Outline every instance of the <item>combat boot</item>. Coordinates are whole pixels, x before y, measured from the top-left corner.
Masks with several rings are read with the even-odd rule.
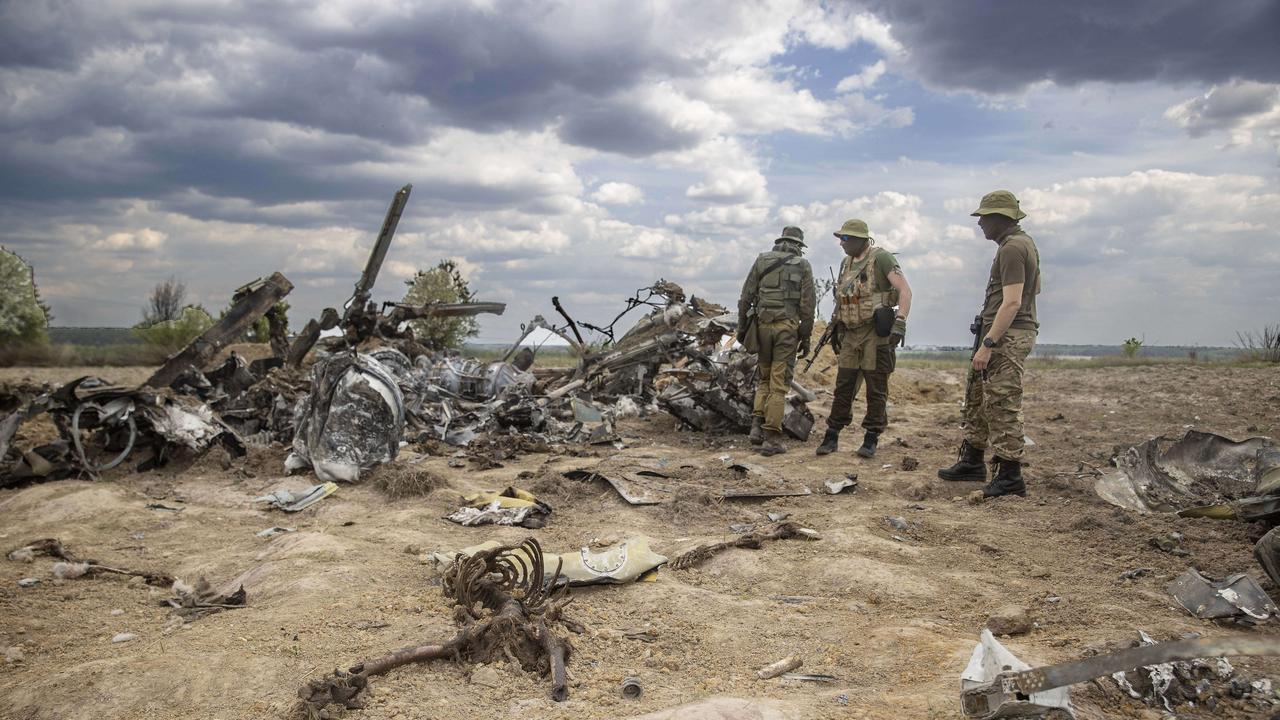
[[[864,435],[864,441],[862,445],[855,453],[864,458],[871,458],[875,455],[878,443],[879,433],[870,431],[866,431]]]
[[[838,447],[838,439],[841,430],[838,428],[828,427],[822,442],[816,450],[816,455],[820,456],[830,454],[837,451]]]
[[[973,447],[967,440],[962,442],[958,455],[958,461],[950,467],[938,470],[938,475],[941,479],[949,481],[987,481],[987,473],[984,461],[984,450]]]
[[[763,417],[753,416],[750,431],[748,436],[749,442],[752,446],[758,446],[762,445],[764,439],[763,430]]]
[[[1026,486],[1021,474],[1021,463],[1016,460],[1006,460],[995,456],[993,463],[996,467],[996,472],[991,482],[983,488],[983,496],[989,498],[1011,494],[1026,497]]]
[[[759,452],[764,456],[771,456],[784,453],[788,450],[783,443],[783,437],[781,432],[769,431],[765,431],[764,436],[763,444]]]

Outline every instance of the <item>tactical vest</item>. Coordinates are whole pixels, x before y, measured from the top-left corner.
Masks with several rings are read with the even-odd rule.
[[[783,251],[770,251],[759,255],[755,264],[756,272],[763,272],[785,258],[785,263],[759,278],[756,300],[757,316],[760,322],[772,322],[783,319],[799,320],[804,275],[803,260],[799,254]]]
[[[846,327],[855,327],[871,322],[874,310],[882,306],[895,307],[899,301],[899,292],[891,286],[883,287],[878,285],[874,261],[878,254],[888,251],[873,246],[862,260],[856,262],[847,257],[842,261],[841,271],[837,289],[838,304],[836,316]]]

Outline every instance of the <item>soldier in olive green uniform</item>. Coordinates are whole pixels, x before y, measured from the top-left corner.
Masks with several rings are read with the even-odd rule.
[[[1040,267],[1038,251],[1033,241],[1017,223],[1025,217],[1011,191],[995,191],[984,196],[975,215],[986,237],[997,244],[981,318],[981,346],[974,355],[969,375],[963,415],[965,434],[957,463],[938,472],[943,480],[987,480],[983,451],[990,446],[997,473],[982,491],[986,497],[1014,494],[1026,496],[1021,470],[1024,448],[1022,401],[1022,382],[1025,360],[1033,348],[1038,331],[1035,300],[1040,291]]]
[[[781,429],[786,396],[790,386],[797,353],[807,354],[814,321],[815,301],[814,283],[810,264],[800,256],[805,246],[801,228],[788,226],[784,228],[771,251],[759,254],[744,283],[739,301],[739,340],[747,344],[747,333],[753,333],[758,341],[758,382],[754,402],[750,443],[761,447],[761,454],[772,455],[784,452]]]
[[[819,456],[837,451],[839,433],[852,421],[852,405],[861,384],[865,381],[867,388],[866,411],[862,424],[865,432],[862,446],[856,451],[859,456],[870,458],[875,455],[879,437],[888,425],[887,406],[889,377],[896,365],[895,348],[905,337],[906,319],[911,307],[911,290],[893,253],[875,245],[865,221],[851,218],[835,233],[845,253],[836,287],[836,305],[830,322],[835,325],[833,346],[838,351],[838,369],[834,394],[824,439],[816,451]],[[874,321],[877,311],[882,315],[879,329]]]

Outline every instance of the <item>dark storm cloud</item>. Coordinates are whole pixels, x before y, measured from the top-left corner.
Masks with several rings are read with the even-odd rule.
[[[695,71],[657,38],[646,35],[648,8],[620,8],[598,29],[571,28],[569,10],[531,1],[503,3],[499,11],[463,5],[421,5],[393,12],[371,7],[358,22],[336,22],[299,4],[282,3],[141,5],[125,2],[30,2],[0,4],[0,173],[0,195],[31,198],[58,188],[71,196],[152,196],[179,188],[270,203],[351,193],[351,183],[336,181],[347,162],[385,162],[399,146],[425,142],[446,126],[485,132],[560,127],[565,142],[635,156],[688,147],[689,135],[672,130],[660,117],[639,114],[613,98],[652,71],[669,75]],[[265,129],[251,121],[280,124],[317,134],[315,142],[297,142],[278,156],[245,151]],[[511,192],[461,187],[450,195],[478,202],[512,202]],[[119,138],[108,146],[96,141],[105,131]]]
[[[894,36],[906,46],[912,67],[929,83],[940,88],[963,88],[991,94],[1013,92],[1043,79],[1066,85],[1083,82],[1190,81],[1213,83],[1235,78],[1272,82],[1280,81],[1280,3],[1273,0],[1244,0],[1217,3],[1198,0],[1078,0],[1070,3],[1053,0],[874,0],[869,4],[881,18],[890,22]]]
[[[591,147],[635,157],[642,157],[668,150],[689,148],[696,144],[701,137],[700,133],[677,130],[652,113],[623,104],[602,104],[597,106],[581,110],[566,119],[559,132],[562,139],[572,144]]]

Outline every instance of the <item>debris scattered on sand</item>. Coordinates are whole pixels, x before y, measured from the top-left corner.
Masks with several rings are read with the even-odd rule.
[[[485,525],[489,524],[526,527],[532,529],[543,528],[547,517],[552,511],[552,507],[526,490],[509,487],[500,492],[486,491],[466,496],[462,507],[444,517],[449,520],[467,526]]]
[[[676,570],[688,569],[730,548],[760,549],[766,541],[785,539],[819,540],[820,536],[817,531],[803,527],[791,522],[782,522],[765,529],[748,533],[731,541],[700,545],[677,556],[669,564],[670,568]]]
[[[172,608],[173,615],[182,618],[185,623],[208,615],[230,609],[239,609],[245,607],[247,602],[247,595],[242,584],[233,592],[220,593],[214,590],[205,578],[201,577],[194,587],[176,579],[171,588],[173,597],[164,600],[161,604]]]
[[[269,494],[254,499],[254,502],[266,502],[271,507],[292,513],[301,511],[325,498],[337,491],[338,487],[335,482],[327,482],[296,491],[291,491],[286,489],[276,490]]]
[[[755,676],[759,679],[771,679],[783,674],[799,668],[803,663],[801,658],[797,655],[790,655],[757,671]]]
[[[856,490],[858,483],[857,474],[850,474],[843,478],[823,481],[827,493],[832,495],[839,494],[847,490],[851,491]]]

